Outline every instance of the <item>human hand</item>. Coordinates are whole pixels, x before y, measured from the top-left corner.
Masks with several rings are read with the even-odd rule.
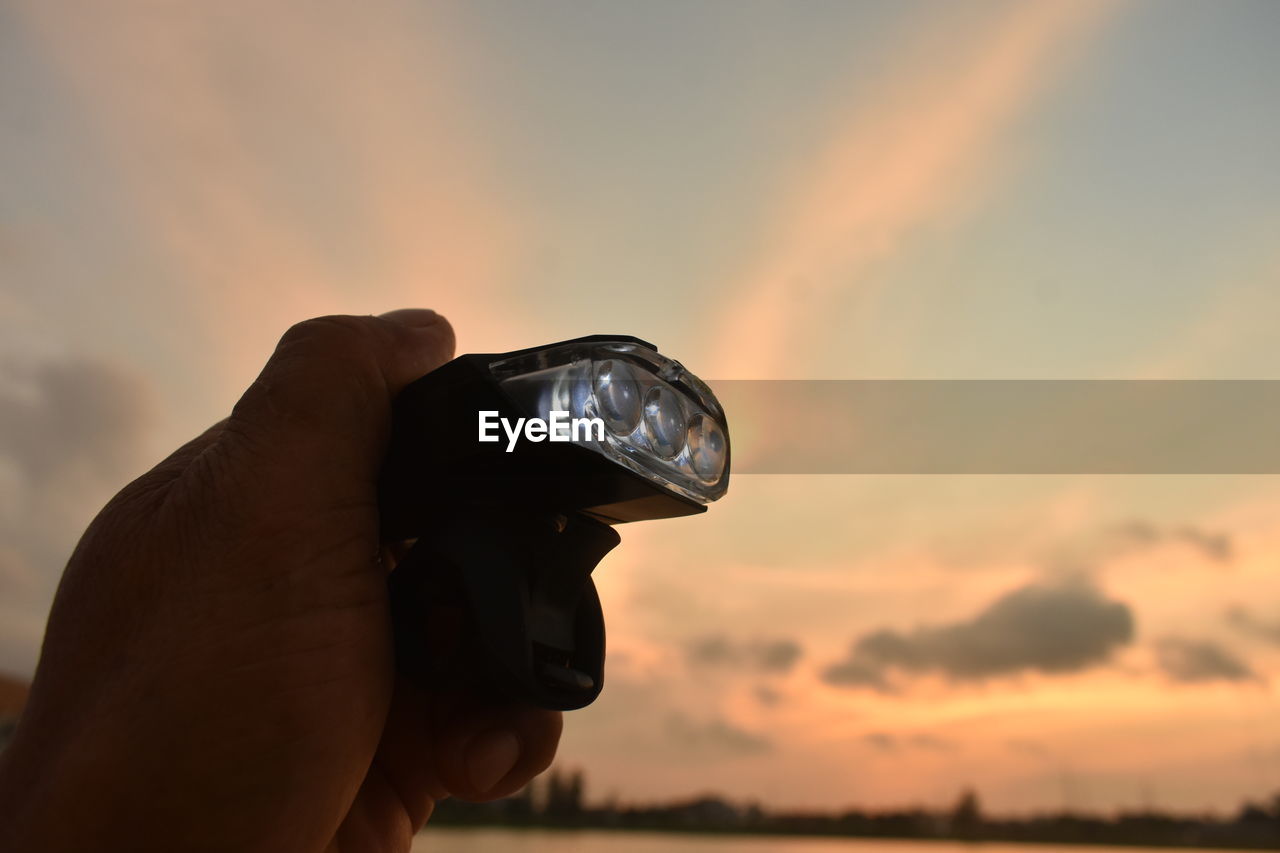
[[[406,850],[438,799],[450,794],[477,801],[512,794],[549,765],[558,742],[562,720],[557,712],[493,704],[465,693],[428,693],[396,677],[375,487],[391,420],[391,400],[402,387],[453,357],[454,335],[446,320],[428,310],[403,310],[379,317],[330,317],[300,323],[285,334],[265,369],[225,419],[117,494],[89,526],[68,565],[55,600],[27,710],[0,764],[0,849],[55,851],[119,850],[318,851]]]

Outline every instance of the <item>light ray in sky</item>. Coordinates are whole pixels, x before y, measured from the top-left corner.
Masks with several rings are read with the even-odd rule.
[[[726,315],[718,334],[719,345],[703,374],[723,378],[774,378],[795,375],[791,347],[805,353],[805,342],[824,329],[814,296],[861,285],[870,266],[894,253],[914,228],[951,209],[972,188],[973,178],[1002,153],[1001,134],[1054,78],[1069,45],[1091,31],[1118,5],[1110,0],[1049,0],[1016,5],[975,44],[965,45],[958,55],[922,68],[912,67],[893,72],[874,103],[857,111],[849,123],[824,144],[801,183],[777,206],[772,234],[740,280],[729,286]],[[806,291],[810,301],[798,301],[797,290]]]

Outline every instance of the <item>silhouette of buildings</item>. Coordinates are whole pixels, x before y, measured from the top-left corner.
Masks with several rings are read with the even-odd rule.
[[[485,804],[473,804],[451,799],[438,803],[431,822],[454,825],[569,828],[927,839],[1250,849],[1280,849],[1280,791],[1268,801],[1244,803],[1230,818],[1170,814],[1149,809],[1106,815],[1063,811],[1024,818],[1003,818],[984,814],[977,791],[964,789],[951,809],[850,810],[842,812],[769,811],[756,804],[740,805],[714,794],[650,805],[588,804],[584,771],[554,768],[515,797]]]

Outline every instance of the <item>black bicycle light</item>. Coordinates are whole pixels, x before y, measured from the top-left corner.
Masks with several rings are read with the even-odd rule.
[[[724,411],[709,388],[677,362],[660,355],[654,345],[630,336],[592,336],[504,354],[461,356],[406,387],[396,399],[393,432],[380,483],[382,534],[385,541],[417,540],[389,577],[399,668],[427,685],[461,678],[486,691],[551,709],[572,710],[593,702],[603,686],[604,618],[590,572],[620,540],[612,524],[701,513],[728,488],[730,450]]]

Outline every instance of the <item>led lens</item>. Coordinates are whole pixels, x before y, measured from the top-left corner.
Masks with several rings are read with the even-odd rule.
[[[594,383],[594,391],[600,415],[610,430],[619,435],[628,435],[634,430],[641,417],[642,403],[640,390],[631,367],[624,362],[612,359],[601,362],[596,372]]]
[[[666,459],[674,458],[681,451],[685,440],[686,424],[681,404],[675,392],[663,385],[656,385],[650,389],[645,398],[644,409],[644,419],[647,433],[654,451],[659,456]]]
[[[642,342],[625,338],[611,339],[598,336],[500,356],[487,366],[511,402],[526,416],[549,418],[557,412],[568,412],[571,418],[599,418],[604,424],[603,434],[597,438],[591,433],[574,442],[581,448],[592,451],[673,493],[702,504],[717,500],[726,492],[730,475],[730,436],[722,408],[709,388],[682,366]]]
[[[703,413],[697,413],[690,421],[687,437],[691,466],[698,477],[706,483],[712,483],[719,479],[726,463],[726,441],[723,431],[714,419]]]

